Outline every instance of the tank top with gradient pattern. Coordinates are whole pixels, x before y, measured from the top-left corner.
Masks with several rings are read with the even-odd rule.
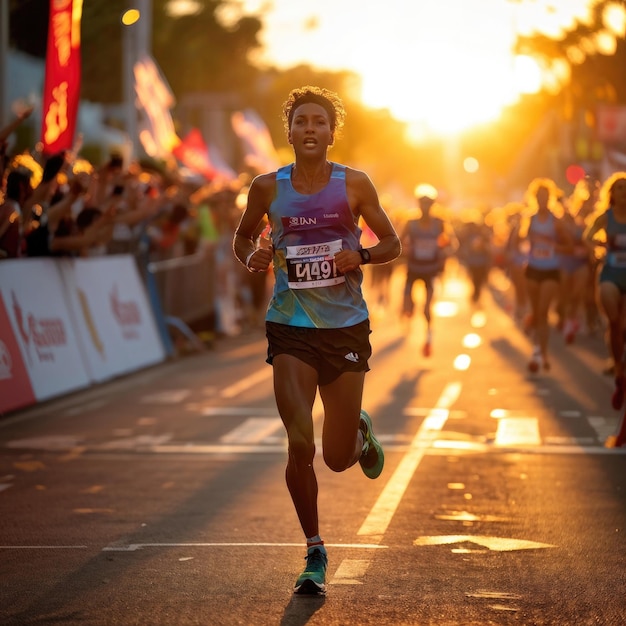
[[[528,266],[540,270],[552,270],[559,269],[560,263],[560,259],[556,252],[556,230],[555,217],[551,212],[545,221],[539,220],[536,214],[532,216],[528,233],[530,248],[528,262]]]
[[[363,276],[360,268],[344,275],[337,271],[334,261],[335,253],[343,249],[358,250],[361,233],[348,203],[345,176],[345,166],[332,162],[332,172],[329,182],[321,191],[309,195],[301,194],[294,189],[291,180],[292,164],[280,168],[276,175],[276,193],[268,211],[274,254],[273,268],[275,279],[273,294],[266,315],[267,321],[300,327],[317,328],[339,328],[353,326],[367,319],[368,310],[361,291]]]
[[[606,266],[623,269],[626,268],[626,224],[618,222],[615,218],[613,208],[607,209],[607,223],[606,227],[607,241],[607,253],[605,263]]]

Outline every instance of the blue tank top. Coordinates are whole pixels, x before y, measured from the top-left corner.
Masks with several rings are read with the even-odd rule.
[[[540,270],[550,270],[559,269],[560,261],[559,257],[556,252],[556,234],[555,217],[551,213],[545,221],[540,221],[535,214],[531,218],[528,236],[530,243],[528,266]]]
[[[573,245],[572,251],[567,253],[559,253],[560,264],[560,268],[567,272],[572,272],[586,264],[588,260],[588,250],[583,241],[583,237],[585,226],[569,219],[564,222],[564,226],[570,235]]]
[[[618,222],[615,218],[613,208],[607,209],[607,224],[606,228],[607,240],[607,253],[605,263],[606,266],[618,268],[626,268],[626,224]]]
[[[439,272],[442,268],[438,240],[444,229],[442,221],[438,218],[430,217],[428,226],[424,226],[423,222],[419,220],[410,220],[407,225],[407,230],[409,242],[408,251],[408,269],[410,271],[422,274],[434,274]]]
[[[361,291],[363,276],[360,268],[343,275],[336,268],[333,255],[341,249],[358,250],[361,233],[348,203],[345,178],[345,166],[332,162],[331,178],[324,189],[311,195],[301,194],[294,189],[291,180],[292,164],[280,168],[276,175],[276,195],[268,210],[274,254],[273,266],[275,281],[273,293],[266,316],[267,321],[300,327],[317,328],[341,328],[355,325],[367,319],[368,310]]]

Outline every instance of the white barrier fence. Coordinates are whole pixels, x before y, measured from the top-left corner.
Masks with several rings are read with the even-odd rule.
[[[133,256],[127,255],[112,255],[90,259],[31,259],[5,260],[0,263],[0,413],[17,409],[166,360],[166,353],[144,285],[137,270]]]

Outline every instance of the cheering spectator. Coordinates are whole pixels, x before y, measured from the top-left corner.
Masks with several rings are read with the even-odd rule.
[[[30,172],[22,170],[13,170],[7,177],[5,201],[0,205],[0,260],[4,258],[16,258],[20,255],[23,233],[23,220],[22,207],[27,200],[32,191],[30,183]]]

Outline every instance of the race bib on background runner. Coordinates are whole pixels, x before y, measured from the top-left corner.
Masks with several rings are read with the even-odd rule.
[[[293,246],[287,246],[286,253],[286,258],[288,278],[288,286],[293,289],[302,289],[323,287],[335,285],[345,282],[345,277],[337,270],[333,256],[342,249],[342,240],[334,240],[334,241],[316,244]]]

